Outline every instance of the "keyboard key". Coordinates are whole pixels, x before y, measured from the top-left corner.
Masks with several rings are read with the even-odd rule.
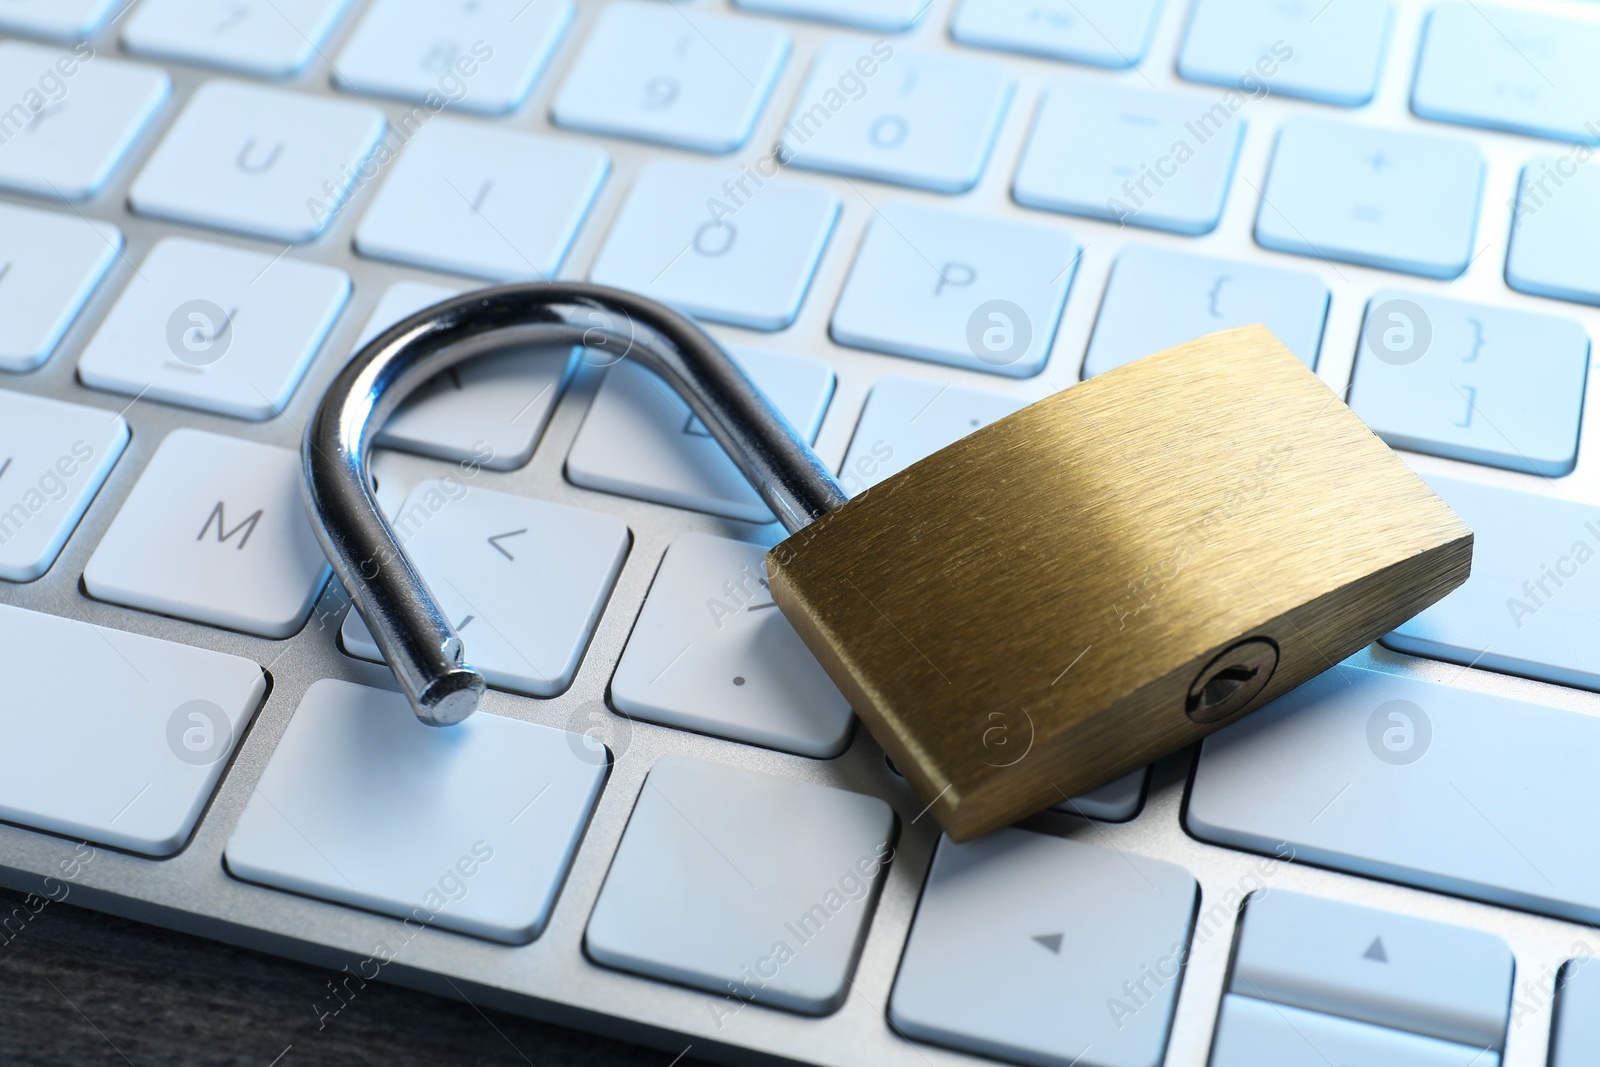
[[[1192,95],[1129,89],[1073,78],[1058,80],[1046,91],[1014,181],[1013,198],[1024,206],[1193,235],[1211,232],[1220,217],[1245,123],[1219,104],[1206,111]]]
[[[674,756],[657,760],[647,777],[590,919],[584,941],[588,953],[597,963],[706,990],[719,996],[707,1005],[720,1023],[750,1002],[812,1015],[826,1014],[844,1003],[881,874],[892,857],[893,812],[882,800],[813,783]]]
[[[871,389],[838,477],[847,494],[856,495],[972,432],[1027,405],[1019,398],[960,388],[924,379],[885,377]]]
[[[269,77],[285,77],[304,69],[312,61],[348,5],[348,0],[144,0],[127,22],[121,38],[128,51],[167,60],[207,65]]]
[[[412,138],[356,231],[355,242],[359,253],[432,270],[473,276],[493,281],[548,280],[556,273],[610,169],[606,154],[587,145],[450,119],[438,119]]]
[[[1152,246],[1130,245],[1118,256],[1103,299],[1083,367],[1085,379],[1149,355],[1217,331],[1257,323],[1264,324],[1309,367],[1315,368],[1329,300],[1328,290],[1315,275],[1242,262],[1201,257]]]
[[[907,31],[918,22],[931,5],[931,0],[735,0],[736,5],[745,10],[839,23],[856,27],[891,32]]]
[[[1600,969],[1591,958],[1578,958],[1569,961],[1563,968],[1557,983],[1557,994],[1549,1067],[1596,1067],[1600,1062]]]
[[[1591,145],[1600,143],[1600,79],[1595,78],[1593,57],[1600,52],[1600,28],[1591,23],[1502,7],[1490,7],[1473,3],[1443,3],[1430,10],[1412,95],[1412,107],[1417,115],[1430,119]]]
[[[7,0],[0,8],[0,32],[14,33],[67,43],[84,40],[94,33],[111,13],[126,5],[117,0]]]
[[[629,716],[820,759],[830,759],[844,750],[854,722],[849,705],[774,604],[767,587],[763,547],[698,533],[678,535],[667,551],[611,683],[613,704]]]
[[[85,568],[84,586],[91,596],[123,605],[272,638],[286,638],[300,629],[328,578],[329,566],[313,533],[301,496],[299,455],[294,451],[185,428],[173,431],[162,442]]]
[[[0,579],[24,583],[41,577],[51,566],[128,443],[129,429],[123,417],[97,409],[0,390]]]
[[[1507,282],[1514,289],[1542,296],[1590,304],[1600,304],[1600,263],[1593,254],[1596,240],[1600,240],[1600,175],[1590,166],[1575,166],[1571,156],[1536,158],[1523,171],[1505,274]]]
[[[7,744],[0,748],[0,820],[153,857],[173,856],[189,839],[248,722],[264,699],[267,681],[259,665],[241,658],[0,604],[0,676],[6,677]]]
[[[775,521],[769,509],[683,401],[652,373],[630,360],[609,368],[567,458],[566,477],[579,486],[756,523]],[[814,440],[834,389],[833,369],[820,360],[735,346],[729,352],[804,439]]]
[[[677,306],[697,317],[758,330],[779,330],[793,323],[839,212],[839,198],[831,190],[797,181],[771,180],[743,196],[729,196],[726,168],[656,161],[643,169],[591,270],[590,280],[636,291]]]
[[[344,273],[332,267],[184,238],[164,238],[153,248],[79,358],[79,377],[91,387],[255,421],[270,418],[282,411],[348,298],[351,283]]]
[[[889,1006],[890,1021],[904,1035],[979,1055],[1036,1064],[1120,1067],[1157,1064],[1163,1059],[1197,896],[1196,880],[1178,865],[1016,829],[1003,829],[959,846],[941,838],[908,940]]]
[[[1283,855],[1357,874],[1589,923],[1600,917],[1600,861],[1592,850],[1573,848],[1571,828],[1600,818],[1586,771],[1600,758],[1600,717],[1376,671],[1346,663],[1205,739],[1188,801],[1187,827],[1203,841]]]
[[[1014,377],[1039,374],[1047,359],[1078,256],[1076,242],[1066,233],[1040,226],[900,203],[885,204],[872,220],[832,318],[831,335],[840,344]]]
[[[1375,93],[1393,12],[1389,0],[1357,0],[1324,6],[1310,0],[1201,0],[1195,6],[1178,60],[1178,72],[1186,79],[1240,89],[1256,98],[1269,93],[1315,100],[1322,103],[1354,107],[1368,103]]]
[[[1512,991],[1513,957],[1504,940],[1481,931],[1274,888],[1249,896],[1236,949],[1230,986],[1232,993],[1418,1033],[1483,1049],[1502,1048]]]
[[[1132,772],[1103,786],[1074,798],[1065,799],[1049,810],[1098,821],[1115,822],[1127,821],[1137,814],[1143,802],[1149,767]],[[892,760],[887,760],[889,768],[897,777],[905,777]]]
[[[1299,117],[1285,124],[1280,133],[1255,229],[1256,241],[1265,248],[1445,279],[1457,277],[1470,262],[1483,168],[1482,158],[1472,143]]]
[[[1600,690],[1600,576],[1585,565],[1600,551],[1600,508],[1547,496],[1431,475],[1424,479],[1475,532],[1472,572],[1466,583],[1385,637],[1384,643],[1398,650],[1532,677],[1560,684]]]
[[[200,87],[132,185],[128,198],[133,209],[142,214],[289,243],[304,243],[322,233],[342,205],[387,127],[383,113],[374,107],[292,91],[213,80]]]
[[[1112,68],[1136,67],[1146,54],[1161,6],[1160,0],[962,0],[951,25],[951,36],[961,44],[1043,56],[1048,58]]]
[[[1130,820],[1138,813],[1143,803],[1150,769],[1144,768],[1130,773],[1086,794],[1063,801],[1053,807],[1054,811],[1100,821],[1121,822]]]
[[[111,224],[8,204],[0,204],[0,370],[23,372],[37,368],[46,361],[122,249],[122,232]]]
[[[1359,1064],[1363,1067],[1499,1067],[1499,1054],[1482,1048],[1461,1045],[1231,994],[1225,996],[1209,1067],[1325,1067],[1329,1064]]]
[[[72,52],[17,42],[0,42],[0,99],[16,104],[0,115],[0,189],[42,197],[81,201],[96,195],[171,93],[171,82],[164,70],[97,56],[85,45]]]
[[[1589,337],[1576,321],[1386,289],[1371,297],[1349,393],[1349,406],[1391,446],[1551,477],[1568,474],[1575,466],[1589,352]]]
[[[308,688],[225,846],[226,869],[236,878],[507,944],[525,944],[542,933],[605,778],[606,756],[581,735],[485,712],[444,730],[421,724],[398,694],[325,678]]]
[[[475,0],[471,3],[441,4],[434,0],[378,0],[370,8],[333,65],[335,82],[345,90],[423,103],[433,112],[445,106],[482,114],[503,114],[521,105],[574,17],[573,0]],[[414,110],[412,116],[427,121]]]
[[[891,47],[881,41],[868,45],[856,39],[839,39],[821,49],[781,139],[779,159],[797,166],[949,193],[962,192],[977,184],[1014,87],[1014,80],[1002,64],[955,55]]]
[[[571,349],[527,347],[479,356],[434,378],[409,397],[383,426],[375,441],[377,445],[498,470],[515,470],[527,464],[578,362]],[[460,291],[413,281],[400,281],[386,290],[352,349],[351,356],[390,326],[433,304],[456,295]]]
[[[461,636],[465,659],[480,670],[491,686],[540,697],[556,696],[570,686],[629,549],[628,526],[615,517],[479,488],[452,474],[445,479],[419,482],[392,520],[405,550]],[[358,612],[348,613],[342,632],[343,647],[352,655],[381,662],[379,652]]]
[[[641,139],[707,152],[729,152],[746,142],[790,51],[790,36],[778,27],[752,20],[705,14],[675,5],[620,0],[604,10],[569,71],[550,109],[555,123],[589,132]]]

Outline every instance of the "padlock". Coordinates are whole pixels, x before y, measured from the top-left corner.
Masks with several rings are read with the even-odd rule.
[[[1299,360],[1262,326],[1226,330],[1130,363],[1037,402],[897,473],[773,548],[767,562],[774,600],[948,833],[962,841],[1065,801],[1174,752],[1340,662],[1466,581],[1473,535],[1463,522]]]
[[[378,509],[366,467],[373,436],[407,393],[448,366],[507,343],[581,345],[590,360],[638,359],[681,395],[791,533],[767,555],[773,599],[951,837],[961,841],[1051,807],[1177,750],[1341,661],[1466,580],[1473,534],[1304,364],[1261,326],[1225,331],[1139,360],[1037,402],[914,464],[849,501],[829,471],[714,341],[687,318],[640,296],[584,283],[539,283],[485,290],[438,304],[389,329],[360,352],[331,385],[304,442],[306,500],[320,541],[420,719],[448,726],[475,710],[485,682],[462,658],[460,641]]]

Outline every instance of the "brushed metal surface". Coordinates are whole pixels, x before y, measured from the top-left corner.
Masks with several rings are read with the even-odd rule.
[[[927,457],[780,543],[767,555],[774,599],[953,839],[965,840],[1047,809],[1176,751],[1340,662],[1466,580],[1473,538],[1467,526],[1290,351],[1261,325],[1216,333],[1130,363],[1016,412]],[[1200,720],[1187,712],[1191,688],[1219,654],[1249,638],[1277,646],[1276,669],[1232,714]],[[1240,657],[1241,683],[1255,680],[1249,660]]]
[[[674,536],[693,530],[770,544],[777,531],[581,489],[564,479],[563,466],[599,378],[587,370],[568,389],[529,464],[514,472],[483,471],[486,487],[614,514],[628,523],[635,542],[570,690],[548,701],[490,691],[486,711],[565,728],[590,729],[619,754],[543,935],[532,945],[508,948],[431,930],[417,936],[381,979],[660,1045],[664,1064],[691,1043],[694,1055],[729,1063],[790,1062],[846,1067],[974,1067],[989,1061],[901,1039],[884,1014],[938,829],[909,785],[885,769],[881,750],[864,729],[840,758],[820,762],[625,719],[607,709],[607,685],[660,560]],[[387,670],[343,656],[335,637],[349,600],[331,586],[304,632],[275,642],[95,601],[81,591],[82,568],[166,432],[185,425],[296,449],[312,411],[387,285],[406,278],[462,287],[468,280],[357,257],[350,237],[386,176],[361,187],[321,239],[295,248],[156,222],[126,210],[127,185],[196,87],[222,73],[167,61],[175,93],[102,193],[76,210],[122,227],[128,245],[50,361],[29,375],[0,374],[0,388],[123,412],[134,430],[130,446],[49,573],[33,584],[0,583],[1,602],[254,658],[268,669],[274,685],[184,851],[164,861],[103,850],[70,881],[74,903],[330,967],[357,966],[394,924],[370,913],[235,882],[221,864],[222,849],[304,690],[321,677],[385,686]],[[717,325],[718,339],[826,358],[839,380],[815,447],[837,470],[872,385],[889,373],[1035,400],[1074,385],[1116,255],[1135,244],[1245,259],[1315,273],[1332,295],[1316,373],[1341,394],[1349,380],[1366,299],[1398,278],[1381,270],[1261,251],[1251,233],[1277,130],[1290,117],[1327,109],[1272,95],[1248,102],[1238,119],[1248,124],[1220,225],[1197,239],[1019,208],[1008,191],[1043,87],[1066,72],[1186,94],[1202,112],[1222,91],[1179,80],[1174,67],[1190,5],[1164,4],[1147,58],[1137,72],[1106,74],[1038,58],[988,53],[954,44],[947,31],[956,0],[933,0],[919,26],[892,41],[939,54],[1003,59],[1018,87],[977,186],[957,197],[811,173],[785,176],[836,190],[843,210],[796,323],[778,335]],[[883,796],[901,816],[900,840],[844,1008],[820,1020],[752,1006],[718,1027],[704,994],[595,966],[583,952],[583,928],[650,764],[672,752]],[[95,391],[76,381],[77,356],[156,239],[175,233],[341,267],[355,279],[353,299],[282,417],[251,424]],[[891,200],[1005,218],[1074,235],[1083,247],[1048,363],[1039,377],[1017,380],[851,349],[831,340],[828,323],[867,224]],[[1558,966],[1573,955],[1600,955],[1600,934],[1579,924],[1199,842],[1182,825],[1189,756],[1159,762],[1142,812],[1122,825],[1052,815],[1028,821],[1031,828],[1185,866],[1199,881],[1204,929],[1186,963],[1164,1067],[1206,1065],[1242,894],[1262,883],[1466,926],[1503,937],[1516,954],[1516,990],[1503,1067],[1544,1067]],[[1415,291],[1572,318],[1600,337],[1600,311],[1509,291],[1502,276],[1517,176],[1537,144],[1513,133],[1448,131],[1409,112],[1410,70],[1432,0],[1397,0],[1378,95],[1354,120],[1417,133],[1471,137],[1487,160],[1474,260],[1458,280],[1403,279]],[[583,278],[642,166],[659,157],[707,163],[701,154],[560,130],[548,120],[549,102],[605,3],[582,0],[575,23],[526,103],[493,125],[603,146],[614,168],[558,277]],[[1600,694],[1393,654],[1373,646],[1355,661],[1439,683],[1600,716]],[[819,47],[852,31],[820,23],[783,20],[795,47],[749,144],[721,158],[731,180],[769,150],[795,105]],[[1416,454],[1404,457],[1412,468],[1591,503],[1600,501],[1600,436],[1584,432],[1574,474],[1554,481]],[[0,823],[0,883],[34,891],[74,862],[75,842]],[[349,98],[330,87],[331,64],[367,5],[354,1],[312,66],[283,84],[300,92]],[[432,459],[379,451],[374,464],[385,490],[400,493],[451,468]],[[1525,0],[1525,8],[1600,22],[1600,12],[1567,0]],[[137,60],[120,49],[115,25],[92,38],[99,54]],[[1589,375],[1584,412],[1600,411],[1600,375]],[[694,0],[695,9],[747,16],[726,0]],[[0,194],[3,201],[46,206],[29,198]],[[392,119],[408,109],[378,101]]]

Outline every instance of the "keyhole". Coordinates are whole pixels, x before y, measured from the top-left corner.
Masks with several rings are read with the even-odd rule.
[[[1203,711],[1212,708],[1230,698],[1240,687],[1256,677],[1259,672],[1257,668],[1235,667],[1225,668],[1205,683],[1199,695],[1198,709]]]
[[[1265,687],[1276,667],[1278,660],[1278,649],[1275,643],[1266,638],[1251,638],[1236,644],[1213,659],[1197,676],[1188,693],[1185,710],[1189,718],[1198,723],[1215,723],[1227,718],[1244,709]]]

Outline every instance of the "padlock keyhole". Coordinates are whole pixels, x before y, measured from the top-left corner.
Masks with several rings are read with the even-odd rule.
[[[1227,718],[1242,710],[1265,688],[1278,663],[1278,649],[1275,643],[1265,638],[1251,638],[1236,644],[1214,658],[1197,676],[1188,693],[1185,710],[1190,719],[1199,723],[1213,723]]]
[[[1227,667],[1214,676],[1204,685],[1199,696],[1198,707],[1201,711],[1212,708],[1231,697],[1240,687],[1255,678],[1259,673],[1259,667]]]

